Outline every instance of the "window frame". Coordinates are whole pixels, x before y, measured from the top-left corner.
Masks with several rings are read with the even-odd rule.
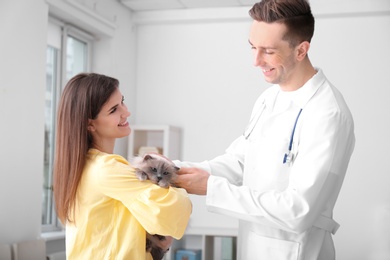
[[[77,39],[85,43],[86,45],[87,50],[86,57],[87,64],[86,65],[86,69],[85,73],[91,71],[92,57],[92,49],[93,41],[95,40],[93,36],[73,26],[65,23],[62,29],[62,46],[63,50],[61,53],[61,62],[62,60],[61,69],[62,67],[61,76],[62,81],[61,88],[61,93],[63,88],[66,84],[69,79],[67,79],[67,43],[68,37],[72,37]]]
[[[50,169],[53,165],[54,153],[55,148],[53,144],[50,148],[48,157],[49,157],[49,173],[47,177],[44,173],[44,178],[48,177],[47,185],[43,185],[43,193],[47,192],[45,189],[51,190],[50,195],[48,199],[49,202],[46,204],[41,204],[44,206],[48,206],[44,209],[42,209],[42,215],[44,210],[48,216],[50,213],[50,224],[45,224],[41,223],[42,225],[42,231],[48,231],[57,230],[61,229],[60,224],[57,219],[55,212],[53,197],[53,192],[52,194],[53,189],[52,182],[53,178],[52,174],[53,172],[52,168]],[[47,46],[52,48],[56,51],[55,78],[55,85],[54,90],[52,94],[52,102],[53,102],[51,114],[51,121],[52,123],[51,128],[54,133],[55,134],[56,125],[55,124],[57,106],[59,99],[60,85],[61,81],[60,72],[61,67],[60,64],[61,60],[60,56],[61,54],[61,50],[52,45],[48,44]],[[52,135],[49,141],[55,144],[55,135]],[[53,106],[56,107],[53,112]],[[46,150],[46,144],[44,147]],[[42,217],[42,223],[44,218]],[[46,181],[44,179],[44,184]],[[44,197],[41,199],[44,200]]]

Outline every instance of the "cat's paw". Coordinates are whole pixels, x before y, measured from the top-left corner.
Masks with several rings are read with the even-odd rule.
[[[148,178],[145,172],[137,170],[136,173],[137,176],[139,180],[144,181],[148,179]]]

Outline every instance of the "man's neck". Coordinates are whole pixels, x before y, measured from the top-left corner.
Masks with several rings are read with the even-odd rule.
[[[292,72],[293,74],[290,81],[285,84],[280,84],[280,88],[284,91],[294,91],[300,88],[317,73],[317,72],[308,59],[307,61],[303,62],[298,66],[297,66],[296,70]]]

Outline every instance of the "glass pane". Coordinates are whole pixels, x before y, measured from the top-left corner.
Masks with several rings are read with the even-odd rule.
[[[52,47],[48,46],[47,49],[46,76],[45,106],[45,128],[44,151],[44,180],[43,187],[42,224],[52,224],[53,215],[52,192],[52,172],[54,149],[54,132],[56,108],[56,92],[57,78],[58,50]]]
[[[67,80],[68,80],[75,75],[81,72],[86,72],[87,70],[87,43],[83,42],[78,39],[71,36],[68,36],[67,41]]]

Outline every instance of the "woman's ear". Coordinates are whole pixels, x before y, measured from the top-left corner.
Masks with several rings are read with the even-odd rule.
[[[310,43],[308,41],[304,41],[298,45],[297,48],[297,58],[300,62],[301,61],[306,57],[310,47]]]
[[[93,132],[95,131],[95,126],[94,128],[93,120],[89,119],[88,120],[88,128],[87,126],[88,131]]]

